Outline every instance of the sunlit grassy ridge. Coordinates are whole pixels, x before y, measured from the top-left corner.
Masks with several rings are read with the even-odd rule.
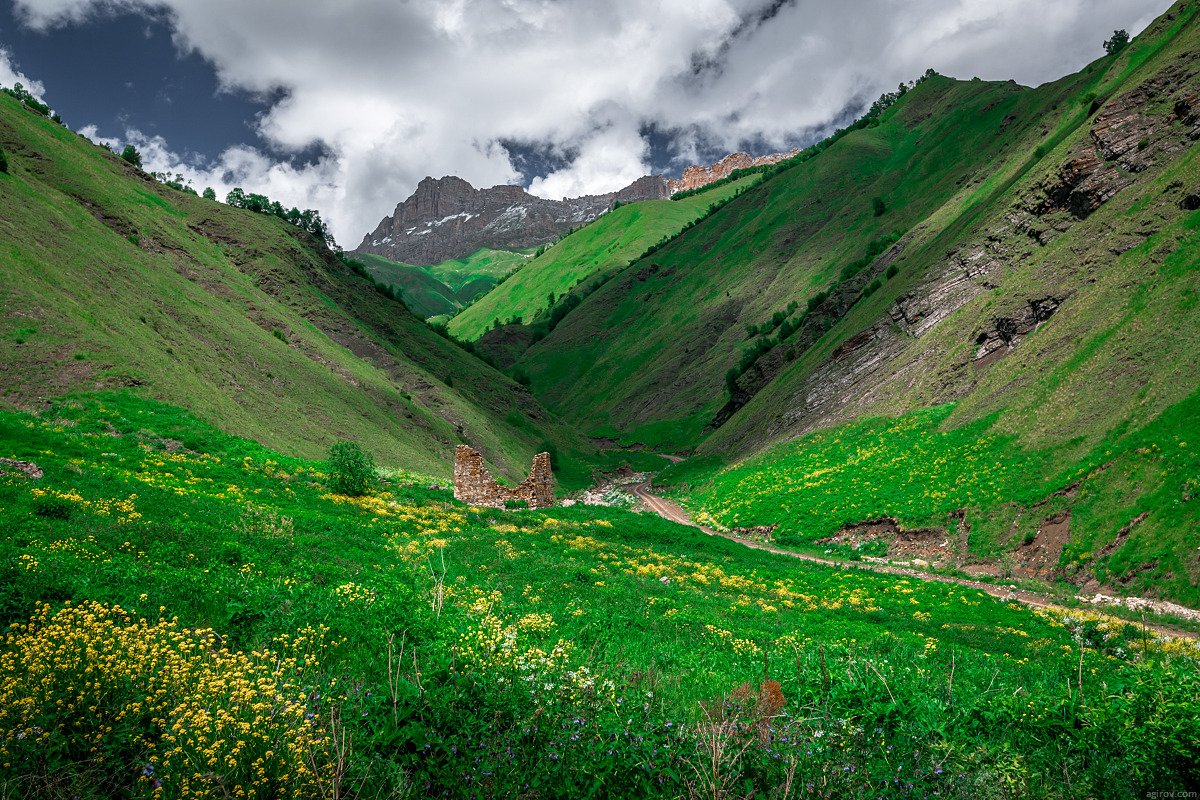
[[[272,216],[255,214],[167,188],[66,129],[24,109],[15,99],[0,95],[0,147],[8,154],[9,171],[0,175],[0,372],[4,404],[28,407],[75,390],[142,385],[151,396],[185,405],[211,422],[293,454],[318,455],[336,438],[354,439],[373,452],[381,465],[406,464],[432,474],[449,474],[454,445],[469,439],[508,477],[518,477],[543,441],[556,442],[566,464],[578,453],[577,439],[515,384],[434,333],[305,234]]]
[[[744,792],[782,787],[788,773],[839,795],[980,797],[1003,773],[1004,796],[1066,796],[1056,775],[1070,772],[1073,792],[1122,798],[1197,778],[1200,651],[1097,614],[1036,615],[969,589],[799,564],[643,515],[586,507],[508,513],[462,507],[415,475],[359,499],[329,494],[320,464],[289,458],[222,434],[171,408],[117,395],[59,405],[40,417],[0,413],[0,452],[39,463],[46,477],[0,476],[0,623],[24,623],[0,645],[0,693],[5,693],[0,782],[13,797],[99,797],[129,789],[162,797],[207,796],[241,788],[302,797],[317,783],[377,793],[576,796],[594,789],[629,797],[676,797],[713,775]],[[75,683],[81,647],[107,654],[92,673],[115,689],[96,694]],[[163,688],[150,705],[126,688],[144,672]],[[712,756],[709,743],[715,730],[736,746]],[[215,668],[224,681],[206,685]]]
[[[761,179],[761,175],[753,175],[679,201],[651,200],[626,204],[573,232],[547,249],[510,278],[452,319],[449,324],[449,331],[458,339],[473,340],[483,335],[498,320],[502,325],[519,319],[529,324],[550,305],[549,297],[562,297],[580,282],[626,264],[641,255],[654,244],[675,234],[705,213],[709,207],[749,188]]]

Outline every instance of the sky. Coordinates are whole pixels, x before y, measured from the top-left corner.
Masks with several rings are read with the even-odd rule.
[[[690,163],[707,163],[740,148],[759,154],[809,144],[851,120],[883,92],[932,68],[945,75],[1037,85],[1073,72],[1103,54],[1102,43],[1118,27],[1135,34],[1170,6],[1170,0],[662,0],[252,0],[0,0],[0,86],[21,81],[62,114],[67,124],[97,141],[138,146],[148,170],[183,174],[198,190],[212,185],[221,197],[235,185],[292,205],[319,209],[343,247],[352,248],[426,176],[457,175],[480,187],[517,182],[539,196],[556,198],[617,190],[646,173],[677,174]]]

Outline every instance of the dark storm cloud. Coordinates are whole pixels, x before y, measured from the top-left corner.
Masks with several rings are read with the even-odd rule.
[[[173,155],[189,146],[139,120],[134,133],[155,169],[184,169],[197,183],[226,189],[232,180],[292,203],[322,208],[342,241],[352,245],[426,175],[459,174],[478,186],[527,179],[533,192],[554,197],[613,190],[655,167],[675,167],[749,144],[758,149],[782,149],[822,134],[879,94],[931,67],[945,74],[1037,84],[1077,69],[1101,54],[1101,42],[1117,26],[1140,31],[1170,0],[849,0],[493,0],[296,2],[284,0],[13,0],[27,29],[50,32],[84,30],[116,15],[140,14],[170,30],[175,50],[208,65],[223,89],[255,98],[273,92],[262,114],[250,119],[257,141],[238,141],[202,164]],[[150,84],[150,97],[162,87],[171,100],[163,114],[175,114],[196,95]],[[295,161],[295,154],[327,154]]]

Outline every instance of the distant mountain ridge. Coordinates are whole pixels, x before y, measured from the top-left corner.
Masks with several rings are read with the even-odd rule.
[[[514,250],[537,246],[592,220],[609,210],[615,201],[628,202],[669,197],[667,181],[663,176],[644,176],[621,190],[606,194],[550,200],[534,196],[520,186],[500,185],[480,190],[455,175],[439,178],[425,177],[412,195],[397,206],[392,215],[383,219],[372,233],[366,235],[355,252],[375,254],[392,260],[415,265],[432,265],[449,259],[466,257],[482,248]]]

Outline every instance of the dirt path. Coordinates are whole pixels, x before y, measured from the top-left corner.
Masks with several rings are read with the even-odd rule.
[[[745,539],[694,523],[683,508],[674,502],[653,494],[649,482],[643,482],[632,487],[632,491],[649,510],[670,521],[696,528],[707,534],[724,538],[750,548],[809,562],[840,568],[852,568],[927,581],[960,585],[980,590],[1003,600],[1015,600],[1032,607],[1050,608],[1068,612],[1072,610],[1055,601],[1051,596],[1031,591],[995,585],[981,581],[937,574],[893,565],[838,560],[781,549],[761,542]],[[1197,634],[1178,628],[1147,623],[1147,627],[1169,636],[1196,639]],[[1179,607],[1188,619],[1200,620],[1200,612]]]

